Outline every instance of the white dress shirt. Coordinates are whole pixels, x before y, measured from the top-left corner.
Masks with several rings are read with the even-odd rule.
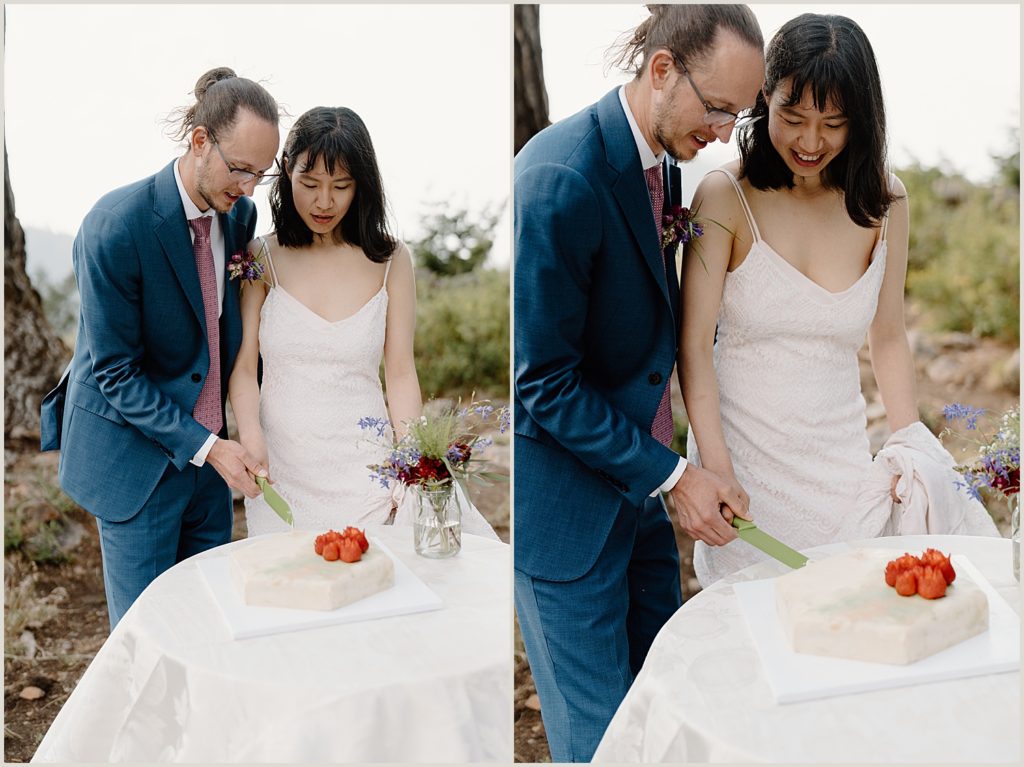
[[[666,154],[664,150],[656,155],[645,139],[632,113],[627,100],[624,86],[621,86],[618,93],[621,104],[632,133],[639,155],[643,169],[646,170],[662,163]],[[687,467],[687,460],[681,455],[675,468],[661,485],[650,494],[652,498],[660,492],[668,492],[673,488]]]

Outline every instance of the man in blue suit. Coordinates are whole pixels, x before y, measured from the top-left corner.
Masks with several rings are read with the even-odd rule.
[[[82,302],[74,357],[58,386],[42,404],[42,450],[60,449],[59,479],[68,495],[97,518],[109,615],[112,629],[146,586],[160,573],[191,555],[230,541],[233,518],[230,486],[254,497],[259,491],[251,475],[266,472],[238,443],[227,438],[224,413],[227,382],[241,339],[238,287],[229,281],[226,265],[231,255],[242,252],[255,233],[256,211],[249,197],[274,162],[279,143],[278,104],[261,86],[223,67],[204,74],[195,86],[196,103],[183,116],[180,137],[188,140],[188,151],[155,175],[103,196],[86,216],[73,245],[73,265]]]
[[[673,528],[660,493],[669,492],[683,530],[711,544],[723,544],[736,537],[728,521],[732,513],[747,516],[743,500],[713,473],[690,465],[670,448],[672,429],[669,385],[677,351],[679,290],[673,246],[662,252],[656,209],[679,201],[678,170],[664,159],[690,160],[709,142],[729,139],[738,113],[752,106],[763,79],[763,39],[755,18],[747,6],[657,5],[623,51],[622,62],[635,69],[635,79],[593,105],[537,134],[517,155],[514,174],[515,228],[515,593],[517,613],[537,689],[553,762],[589,761],[607,725],[639,669],[658,630],[681,604],[678,555]]]

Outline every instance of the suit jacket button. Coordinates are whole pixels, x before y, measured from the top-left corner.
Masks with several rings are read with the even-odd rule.
[[[648,375],[648,380],[651,385],[659,385],[662,381],[662,375],[657,372],[653,372]]]
[[[198,373],[193,373],[191,376],[191,380],[196,383],[198,383],[202,380],[202,376]]]

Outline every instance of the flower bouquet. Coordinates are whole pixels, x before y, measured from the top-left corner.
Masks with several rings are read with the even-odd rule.
[[[1010,528],[1013,550],[1013,568],[1015,577],[1019,578],[1020,506],[1020,406],[1014,406],[1001,415],[994,434],[978,427],[978,420],[985,414],[986,410],[955,403],[945,407],[943,412],[948,423],[962,422],[967,433],[960,432],[950,426],[946,427],[940,436],[953,435],[977,446],[979,456],[974,463],[955,467],[964,479],[957,484],[974,498],[981,501],[981,491],[996,491],[1005,496],[1010,507]]]
[[[371,479],[388,488],[400,484],[410,488],[417,496],[417,511],[414,523],[414,537],[417,554],[441,559],[456,554],[461,547],[461,500],[455,486],[460,487],[462,498],[468,498],[468,483],[488,485],[493,481],[508,479],[502,475],[484,470],[480,455],[493,441],[476,433],[476,425],[496,421],[500,434],[508,428],[510,416],[508,407],[497,408],[486,401],[473,401],[468,407],[449,407],[407,423],[407,433],[397,444],[389,445],[389,453],[381,463],[369,465]],[[386,440],[391,434],[391,423],[385,419],[368,417],[359,420],[359,427],[373,433],[377,440]]]

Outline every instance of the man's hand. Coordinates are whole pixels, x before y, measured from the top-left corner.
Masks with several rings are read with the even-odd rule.
[[[210,463],[230,487],[243,493],[246,497],[254,498],[260,495],[261,491],[253,479],[254,475],[266,476],[267,472],[260,464],[241,444],[232,440],[217,439],[207,455],[206,462]]]
[[[712,546],[724,545],[738,537],[731,523],[733,515],[750,520],[748,509],[750,499],[738,484],[729,482],[709,470],[690,465],[670,492],[680,525],[687,534]]]

